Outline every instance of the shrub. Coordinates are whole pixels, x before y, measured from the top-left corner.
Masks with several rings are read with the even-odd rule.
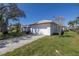
[[[13,31],[9,31],[8,33],[10,37],[14,37],[21,36],[23,34],[21,32],[17,32],[17,30],[11,30]]]
[[[17,33],[17,30],[12,30],[12,33]]]
[[[2,32],[0,32],[0,39],[3,39],[4,36]]]

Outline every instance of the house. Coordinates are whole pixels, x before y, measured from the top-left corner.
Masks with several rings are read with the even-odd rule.
[[[50,35],[55,34],[60,32],[60,27],[57,23],[52,21],[53,20],[42,20],[36,23],[31,24],[30,27],[31,33],[41,35]]]
[[[21,25],[21,32],[26,32],[26,33],[30,31],[30,27],[27,25]]]

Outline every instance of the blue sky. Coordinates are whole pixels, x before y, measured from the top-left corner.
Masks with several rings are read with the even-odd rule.
[[[26,17],[24,18],[20,18],[20,23],[24,25],[29,24],[42,20],[50,19],[53,20],[53,17],[56,16],[64,16],[65,17],[64,24],[64,25],[68,25],[67,24],[70,20],[74,20],[78,15],[79,17],[79,5],[77,4],[66,4],[62,3],[64,4],[59,3],[61,4],[56,3],[58,4],[54,3],[41,3],[43,4],[39,3],[35,3],[37,4],[31,3],[25,3],[21,4],[18,4],[18,7],[24,11],[26,15]]]

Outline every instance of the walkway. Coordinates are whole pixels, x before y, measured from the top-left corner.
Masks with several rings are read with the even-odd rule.
[[[32,36],[28,35],[30,36],[24,36],[17,38],[19,37],[12,39],[0,40],[0,55],[4,54],[11,51],[15,50],[15,49],[25,45],[31,43],[31,42],[36,40],[42,37],[45,37],[43,36]]]

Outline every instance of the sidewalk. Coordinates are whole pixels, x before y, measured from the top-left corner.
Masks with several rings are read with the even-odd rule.
[[[0,41],[0,55],[1,55],[14,50],[27,44],[31,43],[31,42],[43,37],[45,36],[24,36],[22,37],[17,38],[6,40]]]

